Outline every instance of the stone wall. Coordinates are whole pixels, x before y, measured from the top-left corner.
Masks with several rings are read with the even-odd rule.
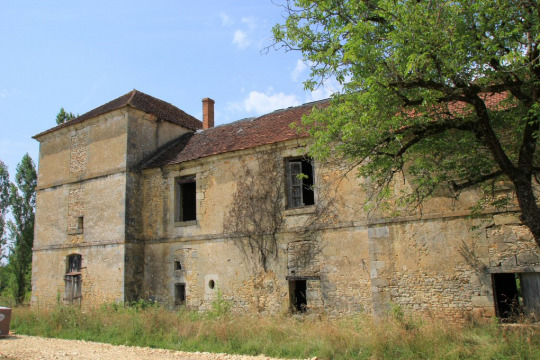
[[[223,231],[233,215],[231,210],[241,176],[247,168],[255,172],[260,165],[260,152],[271,151],[284,160],[280,166],[284,177],[286,160],[304,155],[307,147],[300,141],[291,141],[218,155],[157,169],[141,170],[141,166],[158,149],[187,131],[134,109],[126,108],[44,135],[41,139],[33,271],[33,304],[55,304],[63,294],[67,255],[82,254],[83,305],[94,305],[109,301],[127,301],[145,298],[175,307],[175,285],[185,285],[187,308],[208,311],[219,298],[231,303],[233,311],[268,314],[291,311],[291,282],[305,282],[308,312],[321,312],[334,316],[362,312],[383,316],[397,306],[404,310],[459,322],[472,317],[485,317],[494,315],[493,273],[540,273],[540,254],[527,229],[521,225],[514,206],[503,212],[488,209],[477,217],[471,217],[469,209],[479,197],[473,190],[456,199],[439,194],[415,211],[391,212],[382,207],[365,212],[366,191],[359,180],[346,167],[315,162],[315,205],[287,209],[285,195],[279,215],[281,222],[275,233],[277,252],[269,254],[266,267],[258,261],[257,249],[247,247],[240,236]],[[196,220],[178,221],[178,178],[195,176]],[[395,184],[396,194],[410,186],[403,178]],[[271,184],[284,179],[266,179]]]
[[[387,225],[370,228],[371,275],[374,291],[374,301],[376,313],[383,314],[393,306],[399,306],[404,310],[459,322],[472,318],[490,317],[495,315],[494,298],[491,274],[507,272],[515,273],[540,271],[538,250],[527,229],[521,225],[499,222],[500,215],[487,215],[474,219],[465,216],[447,217],[439,217],[426,220],[398,219],[388,220]],[[503,214],[506,219],[512,214]]]
[[[124,256],[124,247],[120,245],[97,245],[93,246],[73,246],[62,248],[42,250],[36,249],[33,254],[32,296],[31,298],[32,306],[41,307],[46,307],[64,303],[64,293],[65,289],[64,276],[66,272],[66,261],[68,256],[72,254],[82,254],[82,262],[81,276],[82,280],[82,305],[87,306],[124,301],[123,282],[124,264],[121,260]]]
[[[234,310],[258,313],[276,313],[290,311],[289,280],[297,278],[306,279],[308,309],[317,312],[325,311],[335,315],[364,311],[368,312],[372,310],[367,233],[366,225],[355,225],[354,219],[365,219],[364,213],[358,211],[361,207],[358,194],[352,193],[356,180],[333,182],[335,169],[316,164],[318,184],[318,205],[297,209],[283,210],[284,226],[280,231],[277,257],[270,256],[268,270],[263,272],[256,256],[247,249],[240,249],[237,241],[223,233],[239,175],[248,167],[255,169],[259,158],[255,150],[247,150],[240,153],[227,154],[167,168],[162,171],[151,169],[144,171],[141,222],[143,226],[141,232],[146,237],[145,262],[145,296],[170,305],[174,304],[174,284],[186,284],[187,306],[201,310],[208,309],[216,298],[216,292],[208,286],[208,281],[213,280],[224,298],[231,302]],[[196,175],[197,201],[197,222],[175,223],[174,179],[190,175]],[[271,150],[280,152],[284,158],[302,155],[306,148],[292,142]],[[174,270],[174,261],[185,263],[181,270]],[[330,202],[328,193],[334,193]]]
[[[216,293],[207,287],[209,279],[214,277],[224,298],[229,300],[236,311],[277,313],[290,310],[289,281],[304,279],[307,286],[306,296],[309,311],[338,315],[363,312],[384,316],[396,306],[404,310],[459,322],[472,317],[494,316],[494,305],[491,272],[538,271],[538,252],[526,229],[515,223],[516,216],[486,212],[483,217],[470,218],[468,208],[476,202],[475,193],[467,192],[459,199],[436,197],[427,202],[421,212],[410,212],[403,216],[395,216],[380,212],[366,213],[363,208],[365,194],[357,178],[341,177],[343,168],[315,163],[317,205],[298,209],[285,209],[283,227],[280,231],[278,256],[270,262],[267,273],[256,268],[256,255],[247,252],[247,257],[223,231],[236,187],[237,176],[247,167],[256,168],[256,150],[252,149],[232,154],[225,154],[166,168],[162,171],[150,170],[144,172],[143,191],[142,232],[146,238],[145,281],[150,284],[146,294],[164,303],[173,304],[174,282],[186,284],[187,303],[190,308],[206,310],[215,299]],[[174,182],[176,178],[195,174],[197,185],[197,221],[180,225],[174,222],[175,202]],[[285,143],[271,150],[281,152],[283,159],[301,154],[305,148],[297,143]],[[175,256],[188,264],[188,268],[178,271],[172,270]]]
[[[40,154],[38,178],[32,287],[33,291],[32,304],[53,304],[63,299],[67,257],[71,254],[81,254],[83,259],[82,280],[83,306],[92,306],[103,302],[135,300],[141,296],[144,273],[144,248],[139,230],[142,226],[135,218],[134,211],[139,213],[142,197],[138,191],[141,187],[139,165],[160,147],[187,131],[180,126],[165,122],[138,110],[123,108],[40,136]]]

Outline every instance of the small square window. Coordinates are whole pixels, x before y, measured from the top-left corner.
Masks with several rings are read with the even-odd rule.
[[[288,197],[287,206],[289,208],[296,208],[315,204],[314,187],[314,172],[311,158],[298,158],[296,159],[289,159],[286,161],[287,181],[287,193]]]
[[[180,261],[174,261],[174,270],[182,270],[182,266]]]
[[[83,230],[84,226],[84,218],[83,216],[79,216],[77,220],[77,229],[79,230]]]
[[[186,285],[183,283],[178,283],[176,284],[175,285],[175,305],[185,305],[186,301]]]
[[[184,177],[176,179],[176,201],[175,214],[176,212],[175,221],[180,222],[193,221],[197,219],[196,210],[196,181],[195,177]]]

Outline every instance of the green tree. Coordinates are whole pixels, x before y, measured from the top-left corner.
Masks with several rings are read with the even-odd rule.
[[[0,160],[0,260],[3,256],[4,240],[4,231],[6,227],[6,221],[5,217],[9,209],[9,194],[10,184],[8,170],[6,165]]]
[[[66,112],[64,108],[62,106],[59,112],[56,117],[56,121],[57,125],[59,125],[75,118],[78,117],[78,113],[77,116],[70,112]]]
[[[539,4],[533,0],[440,0],[418,1],[368,0],[289,0],[284,6],[288,14],[285,23],[273,27],[275,47],[301,51],[305,60],[311,67],[311,74],[304,86],[312,90],[332,76],[343,84],[343,90],[334,97],[329,107],[315,111],[303,121],[313,139],[312,154],[324,158],[332,153],[361,165],[359,175],[369,177],[376,188],[377,200],[389,194],[394,176],[403,174],[411,182],[413,190],[399,197],[403,204],[418,204],[441,186],[457,196],[461,190],[482,184],[495,186],[503,181],[512,183],[522,215],[522,219],[540,246],[540,211],[534,189],[540,167],[537,151],[538,132],[540,123]],[[501,204],[501,198],[491,196],[492,204]]]
[[[25,154],[16,169],[15,184],[11,184],[10,197],[11,210],[14,220],[9,222],[9,227],[12,244],[12,248],[8,260],[8,264],[7,271],[11,274],[13,295],[18,304],[22,303],[31,286],[31,274],[32,250],[34,235],[34,213],[36,198],[36,192],[37,176],[34,164],[30,156]]]

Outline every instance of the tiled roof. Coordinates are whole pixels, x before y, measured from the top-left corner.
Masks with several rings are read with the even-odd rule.
[[[33,137],[36,138],[40,136],[74,124],[80,123],[88,119],[122,108],[126,106],[130,106],[137,109],[156,116],[160,119],[185,127],[191,130],[196,130],[202,128],[202,122],[171,104],[136,90],[132,91],[120,97],[94,109],[78,117],[38,134]]]
[[[328,99],[272,112],[256,118],[251,118],[212,128],[198,131],[186,141],[186,137],[181,138],[165,151],[159,154],[146,164],[143,168],[151,168],[184,162],[222,153],[240,150],[308,136],[300,133],[290,127],[290,123],[300,123],[302,116],[309,113],[314,106],[320,106],[324,107],[328,105]]]

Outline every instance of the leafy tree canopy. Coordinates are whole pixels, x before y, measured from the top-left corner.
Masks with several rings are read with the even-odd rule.
[[[379,197],[386,193],[395,174],[404,174],[414,185],[412,191],[402,198],[407,203],[419,203],[436,189],[444,186],[457,195],[461,190],[474,185],[507,181],[513,184],[524,221],[540,246],[540,213],[533,185],[540,167],[537,151],[540,109],[539,23],[540,7],[536,0],[440,0],[418,1],[368,0],[287,0],[284,6],[287,13],[286,22],[273,28],[275,47],[301,51],[306,62],[311,68],[311,74],[305,85],[307,89],[314,89],[332,76],[343,84],[343,90],[334,97],[329,107],[315,111],[304,122],[314,141],[312,153],[322,159],[332,152],[361,166],[360,176],[368,176],[377,187]]]
[[[56,121],[57,125],[59,125],[75,118],[79,116],[80,115],[74,115],[74,114],[70,112],[66,112],[64,108],[62,107],[56,117]]]

